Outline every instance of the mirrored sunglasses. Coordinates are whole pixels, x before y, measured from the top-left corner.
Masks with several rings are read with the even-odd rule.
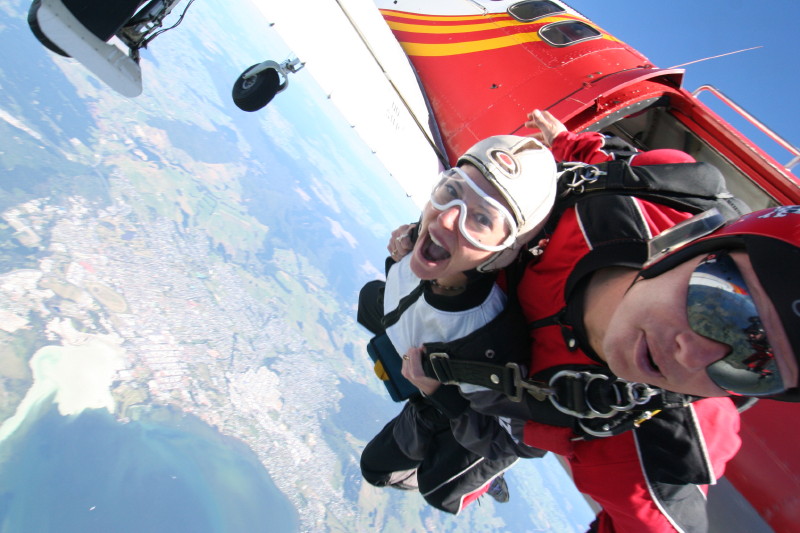
[[[731,347],[730,353],[707,367],[706,371],[715,384],[733,395],[761,396],[778,393],[785,389],[783,380],[755,304],[741,274],[734,261],[726,251],[722,250],[707,255],[695,269],[689,281],[687,307],[689,324],[696,333]]]

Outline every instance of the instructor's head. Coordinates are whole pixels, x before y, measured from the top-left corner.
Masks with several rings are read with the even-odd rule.
[[[621,299],[615,310],[599,351],[614,373],[625,379],[649,383],[669,390],[702,396],[739,395],[800,401],[798,358],[800,351],[800,206],[784,206],[751,213],[721,226],[710,216],[694,217],[657,237],[651,244],[651,259]]]

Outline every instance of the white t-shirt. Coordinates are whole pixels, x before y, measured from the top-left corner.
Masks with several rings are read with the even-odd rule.
[[[457,311],[447,310],[435,307],[429,300],[430,293],[428,289],[403,312],[397,321],[386,329],[386,333],[397,351],[401,356],[411,347],[418,347],[427,342],[445,342],[461,338],[486,325],[503,310],[506,303],[506,294],[494,283],[489,294],[479,305]],[[388,314],[398,307],[400,300],[420,285],[421,281],[410,269],[410,254],[391,267],[388,273],[384,291],[384,314]],[[461,384],[460,389],[466,393],[486,389],[468,384]]]

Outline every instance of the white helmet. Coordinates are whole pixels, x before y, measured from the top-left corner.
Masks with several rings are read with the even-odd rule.
[[[508,203],[518,228],[516,239],[509,247],[494,254],[476,269],[480,272],[487,272],[500,269],[510,264],[517,256],[521,248],[531,240],[542,228],[553,206],[556,194],[557,170],[555,161],[550,151],[534,138],[511,135],[499,135],[487,138],[476,143],[459,158],[457,164],[469,163],[478,169],[481,173],[496,189]]]

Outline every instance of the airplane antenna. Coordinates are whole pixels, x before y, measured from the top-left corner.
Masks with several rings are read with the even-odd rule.
[[[760,48],[763,48],[763,46],[757,46],[748,48],[718,55],[704,58],[671,67],[669,68],[678,68],[697,63],[712,59],[714,59],[727,56]]]

